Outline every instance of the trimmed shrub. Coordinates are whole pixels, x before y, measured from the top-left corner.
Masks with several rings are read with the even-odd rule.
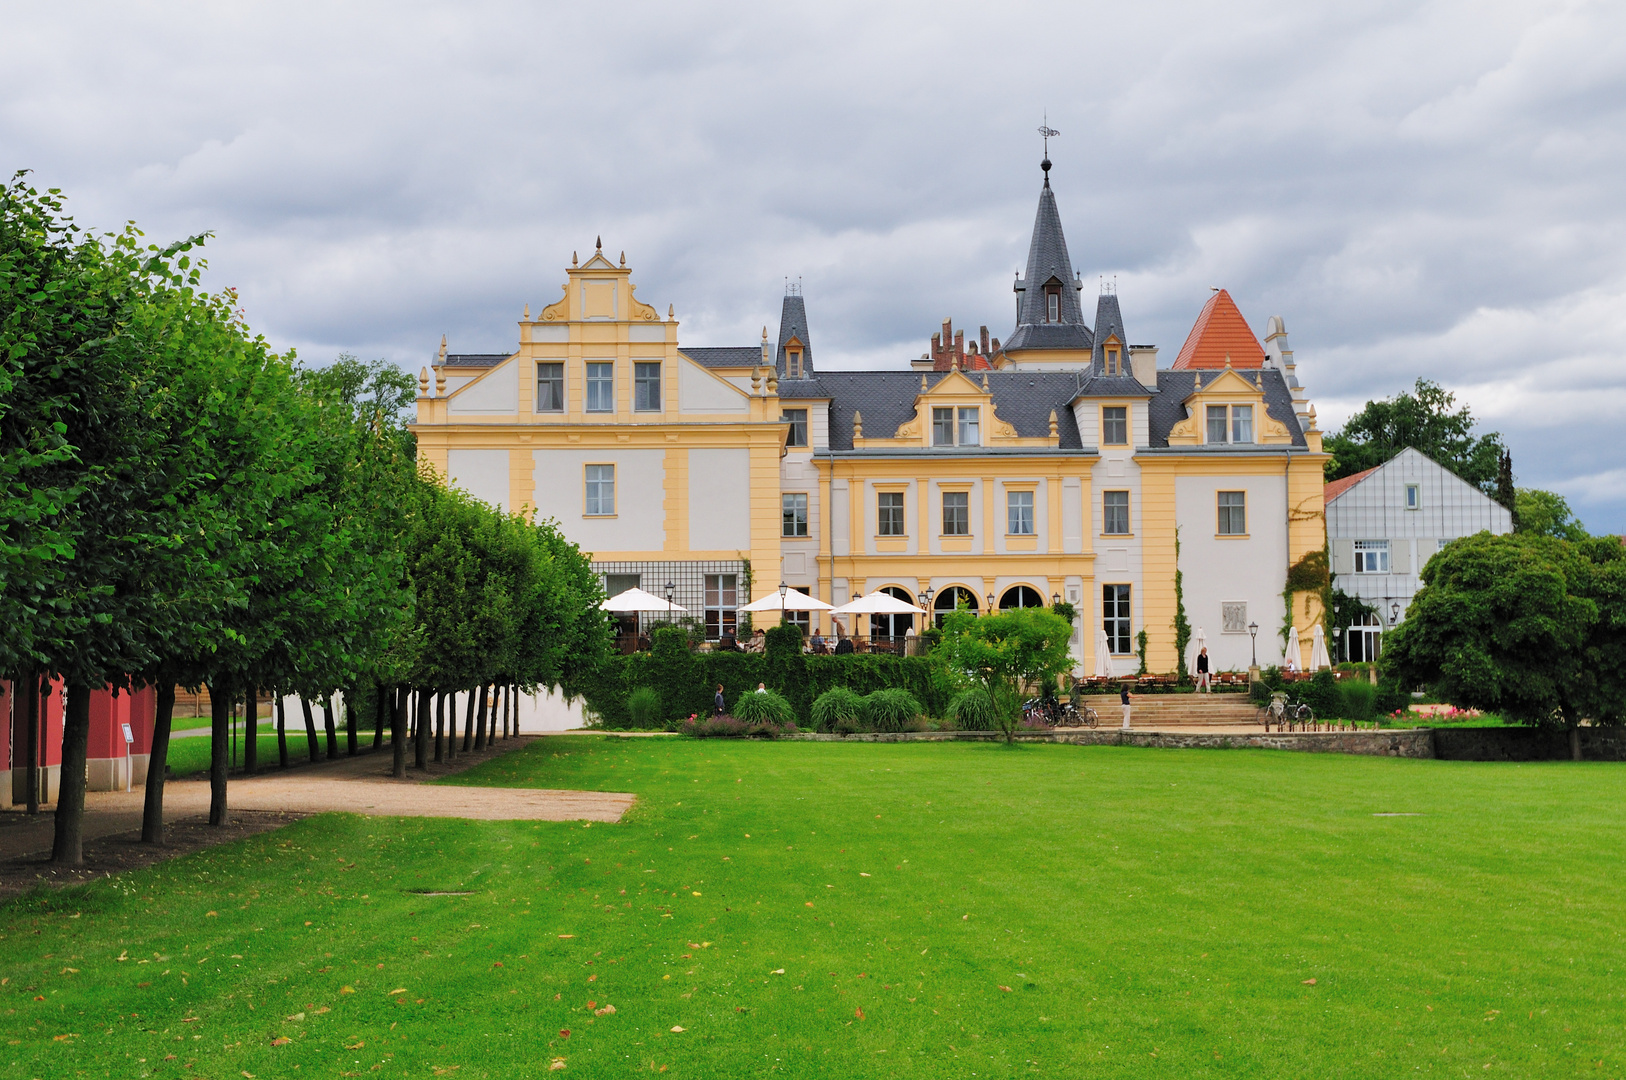
[[[1302,701],[1310,705],[1318,719],[1333,719],[1341,717],[1344,710],[1344,701],[1337,681],[1330,670],[1319,670],[1309,681],[1295,684],[1298,688],[1296,696]]]
[[[800,628],[795,623],[785,623],[765,630],[765,654],[771,658],[778,655],[797,656],[801,654],[803,640]]]
[[[953,698],[948,707],[947,716],[957,729],[980,731],[995,730],[996,709],[991,696],[984,687],[973,687],[962,691]]]
[[[1375,704],[1379,689],[1364,678],[1353,678],[1342,681],[1339,686],[1342,703],[1341,716],[1345,719],[1361,722],[1371,721],[1375,713]]]
[[[662,726],[662,706],[660,694],[653,687],[643,686],[632,691],[627,700],[627,710],[633,726],[640,728],[654,728]]]
[[[756,691],[752,690],[740,694],[735,703],[732,716],[748,724],[794,725],[796,717],[790,703],[780,694],[771,690]]]
[[[839,723],[844,720],[861,721],[864,705],[864,697],[846,686],[837,686],[825,691],[813,703],[810,710],[810,717],[816,730],[823,732],[835,732]]]
[[[1374,714],[1380,717],[1392,715],[1396,712],[1408,710],[1411,702],[1410,696],[1403,688],[1397,678],[1382,679],[1376,688],[1377,692],[1373,707]]]
[[[864,699],[863,720],[866,727],[877,732],[900,732],[914,730],[922,711],[919,701],[909,691],[899,688],[888,688],[874,691]]]

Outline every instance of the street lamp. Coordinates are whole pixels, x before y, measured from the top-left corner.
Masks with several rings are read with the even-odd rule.
[[[1252,647],[1252,663],[1250,669],[1250,676],[1252,681],[1257,681],[1258,672],[1257,655],[1257,640],[1258,624],[1255,622],[1250,622],[1248,628],[1250,635]]]
[[[1058,606],[1061,602],[1061,598],[1058,592],[1053,592],[1052,597],[1052,607]]]
[[[675,585],[670,579],[664,587],[665,597],[669,605],[668,611],[669,623],[674,621],[672,607],[675,602]]]
[[[1397,623],[1400,612],[1400,606],[1397,601],[1391,604],[1391,616],[1390,625],[1393,626]]]
[[[995,605],[995,596],[993,592],[989,592],[986,594],[987,610],[989,614],[994,613]]]

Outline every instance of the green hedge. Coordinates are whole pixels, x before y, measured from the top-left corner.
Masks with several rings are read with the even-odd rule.
[[[841,685],[863,695],[885,688],[907,689],[919,702],[928,716],[943,717],[953,690],[945,673],[928,658],[875,655],[815,656],[799,652],[799,637],[770,630],[766,653],[690,653],[682,628],[664,626],[653,633],[653,651],[609,658],[584,688],[586,703],[608,729],[633,728],[627,698],[636,687],[658,687],[665,707],[664,727],[694,714],[709,715],[717,685],[721,682],[728,703],[762,682],[789,700],[799,726],[811,727],[811,705],[821,692]]]

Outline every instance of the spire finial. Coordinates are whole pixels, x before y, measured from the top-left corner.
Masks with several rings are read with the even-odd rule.
[[[620,254],[620,261],[619,265],[622,267],[626,267],[626,259],[624,249]]]
[[[602,241],[601,236],[597,236],[595,240],[596,251],[602,251]]]
[[[447,336],[443,334],[439,350],[439,357],[443,364],[447,353]]]
[[[530,314],[528,302],[525,302],[524,308],[522,317],[524,321],[530,321]]]
[[[429,385],[429,373],[427,367],[421,368],[419,379],[419,396],[427,396]]]
[[[1061,132],[1048,126],[1046,110],[1044,117],[1044,121],[1038,130],[1044,141],[1044,154],[1041,166],[1044,173],[1044,186],[1049,188],[1048,174],[1051,167],[1051,163],[1048,157],[1048,138],[1058,136]]]
[[[577,252],[573,251],[572,256],[572,266],[574,267],[578,265],[578,257]]]
[[[669,302],[668,321],[672,321],[675,320],[675,305],[670,303]]]

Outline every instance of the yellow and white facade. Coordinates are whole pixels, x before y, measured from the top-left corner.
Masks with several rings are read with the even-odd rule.
[[[1247,367],[1157,370],[1154,349],[1127,345],[1115,297],[1101,297],[1094,333],[1084,322],[1047,178],[1026,278],[1019,281],[1018,326],[1013,354],[997,353],[978,370],[817,371],[800,290],[785,298],[777,340],[738,348],[695,348],[680,343],[678,321],[637,299],[627,266],[598,252],[567,270],[563,297],[522,320],[513,354],[471,357],[442,352],[421,376],[416,431],[421,458],[486,502],[548,518],[589,552],[612,592],[633,585],[673,597],[718,636],[733,630],[736,609],[787,584],[835,604],[881,588],[938,611],[1068,601],[1080,612],[1073,646],[1081,674],[1095,670],[1098,631],[1105,631],[1117,674],[1134,671],[1138,634],[1145,631],[1147,668],[1165,672],[1191,660],[1174,655],[1175,569],[1182,571],[1185,616],[1205,633],[1214,670],[1279,662],[1286,611],[1282,592],[1289,566],[1325,545],[1321,441],[1282,329]],[[1320,615],[1317,596],[1293,596],[1293,622],[1307,634]],[[854,633],[903,633],[903,623],[866,621]]]

